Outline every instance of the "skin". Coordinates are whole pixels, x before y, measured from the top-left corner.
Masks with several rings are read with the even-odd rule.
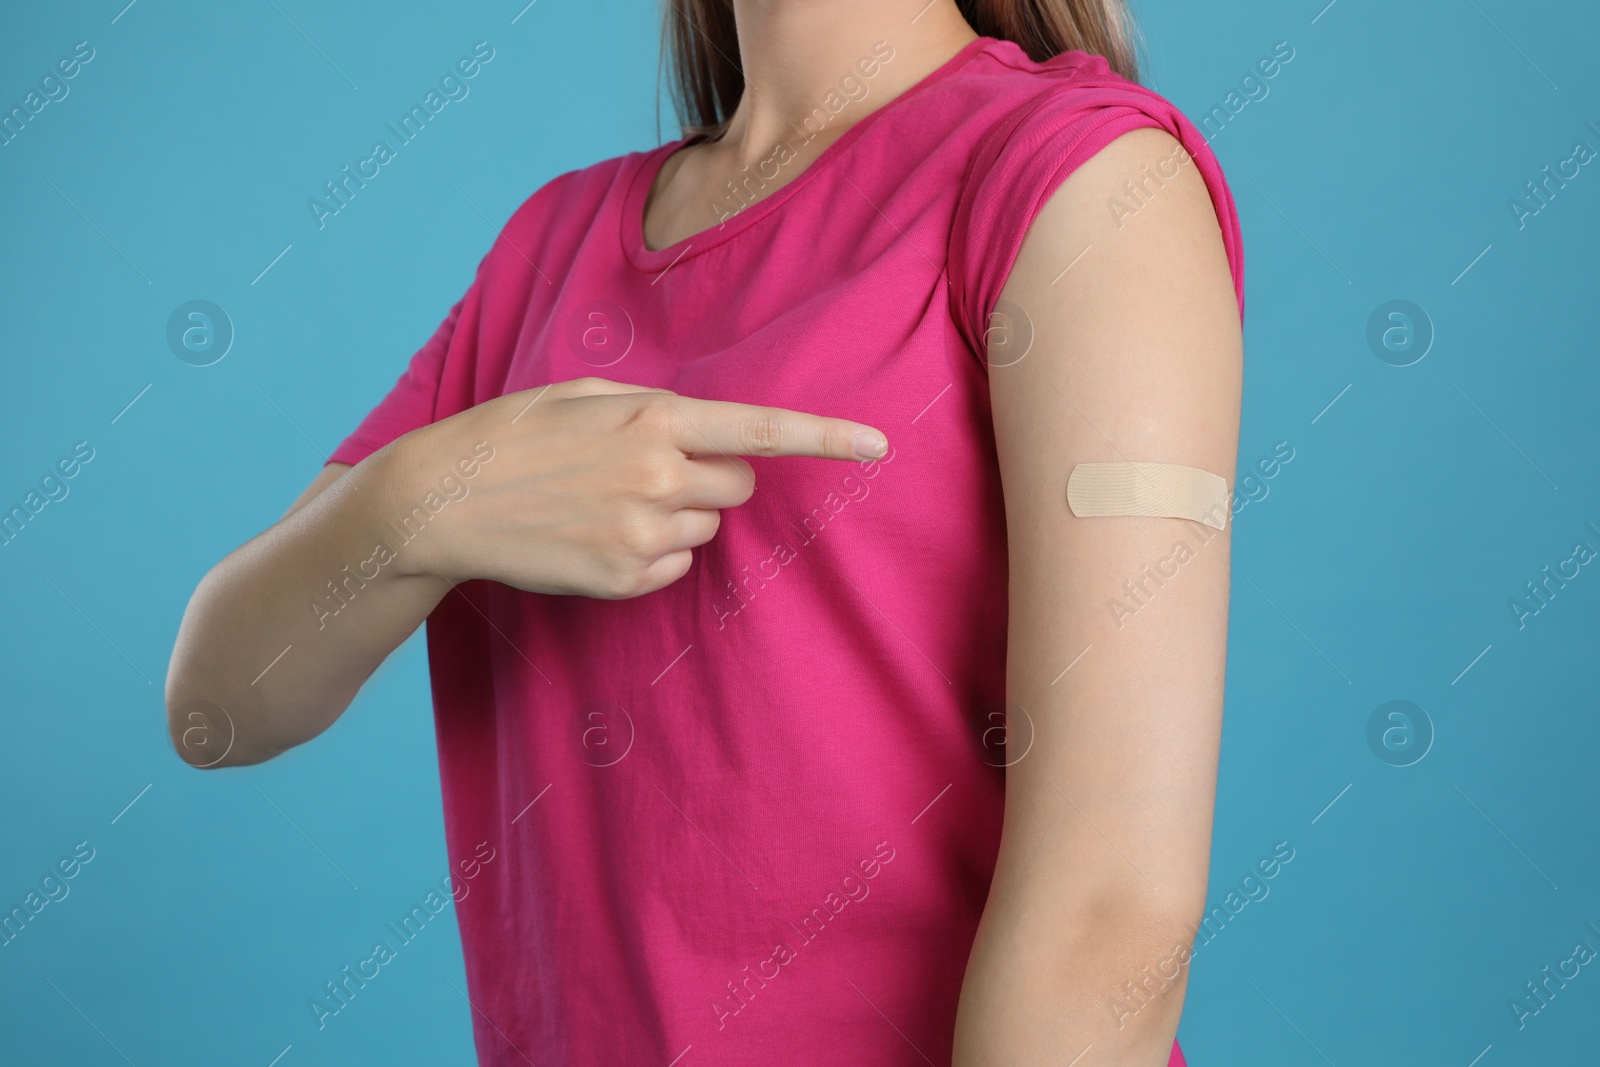
[[[1214,208],[1193,163],[1187,163],[1119,227],[1106,206],[1124,181],[1172,171],[1176,140],[1147,128],[1120,137],[1070,176],[1036,218],[1002,294],[1031,318],[1036,340],[1021,361],[990,368],[993,413],[1006,503],[1010,566],[1007,695],[1034,724],[1034,745],[1008,772],[1004,827],[996,873],[969,962],[956,1025],[955,1067],[1050,1064],[1107,1064],[1160,1067],[1168,1062],[1187,980],[1186,953],[1204,910],[1222,716],[1229,584],[1229,534],[1164,517],[1074,518],[1062,499],[1069,474],[1077,463],[1144,461],[1182,464],[1225,475],[1235,469],[1243,356],[1238,309]],[[1177,576],[1145,584],[1136,614],[1114,617],[1107,604],[1158,567]],[[1182,539],[1194,557],[1175,563],[1173,548]],[[1147,988],[1137,1001],[1123,985]]]
[[[615,599],[643,595],[679,579],[692,563],[692,549],[715,536],[721,509],[745,503],[755,488],[753,471],[739,455],[806,456],[855,461],[884,454],[884,435],[859,423],[778,409],[704,400],[591,378],[508,394],[403,436],[352,468],[330,464],[279,522],[225,558],[202,581],[187,606],[165,684],[169,726],[178,754],[198,767],[229,766],[264,761],[323,732],[345,710],[364,681],[460,581],[481,577],[530,592]],[[473,476],[467,498],[444,507],[415,539],[363,583],[335,619],[319,618],[307,605],[326,599],[329,576],[367,560],[399,519],[473,455],[475,446],[494,450]]]
[[[722,221],[714,205],[728,181],[738,179],[746,166],[755,171],[780,142],[788,142],[795,156],[764,189],[747,189],[752,202],[771,195],[797,176],[862,117],[917,84],[977,36],[950,0],[914,3],[909,0],[733,0],[739,35],[739,65],[746,75],[746,90],[722,137],[675,153],[664,162],[648,203],[644,231],[647,247],[659,250]],[[894,48],[894,59],[880,66],[866,98],[850,104],[808,141],[796,133],[808,116],[880,40]]]
[[[1074,518],[1064,502],[1068,473],[1079,462],[1175,462],[1226,475],[1235,468],[1242,357],[1239,317],[1214,208],[1190,163],[1118,226],[1106,206],[1143,167],[1169,174],[1176,142],[1162,131],[1138,130],[1116,140],[1061,185],[1032,225],[1002,295],[1032,321],[1034,340],[1024,359],[989,371],[1010,551],[1008,699],[1034,726],[1033,746],[1008,770],[1005,819],[995,876],[968,964],[955,1027],[953,1067],[1096,1065],[1166,1065],[1184,998],[1187,947],[1204,909],[1221,722],[1228,598],[1229,533],[1215,530],[1202,546],[1191,525],[1167,518]],[[850,442],[869,427],[816,415],[697,400],[593,378],[502,397],[405,436],[353,468],[325,467],[283,519],[216,565],[193,594],[167,677],[169,724],[178,753],[198,767],[257,763],[319,734],[342,713],[365,679],[462,579],[488,578],[531,591],[622,598],[675,582],[716,529],[718,512],[748,500],[754,476],[739,454],[858,458]],[[724,137],[673,154],[653,187],[644,219],[647,244],[659,249],[716,224],[715,189],[760,161],[878,40],[896,48],[867,99],[829,126],[830,139],[943,64],[975,36],[950,0],[734,0],[748,89]],[[404,513],[479,443],[494,448],[463,503],[449,505],[322,629],[306,606],[343,567],[369,558],[386,519]],[[1198,548],[1132,617],[1114,620],[1106,605],[1183,539]],[[801,172],[828,143],[819,137],[763,191],[766,196]],[[1136,1001],[1123,983],[1149,990]]]

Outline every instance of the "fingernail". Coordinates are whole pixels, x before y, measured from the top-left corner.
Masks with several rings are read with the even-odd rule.
[[[854,454],[864,460],[878,459],[887,453],[887,441],[881,434],[864,430],[856,433],[851,441]]]

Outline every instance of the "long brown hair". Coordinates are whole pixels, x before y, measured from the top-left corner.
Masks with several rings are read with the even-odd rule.
[[[956,0],[961,14],[978,34],[1014,42],[1037,63],[1071,49],[1102,55],[1113,70],[1132,81],[1138,81],[1137,30],[1125,0]],[[742,95],[745,80],[738,62],[739,49],[732,0],[665,0],[663,47],[670,61],[670,89],[687,133],[716,132],[729,120]]]

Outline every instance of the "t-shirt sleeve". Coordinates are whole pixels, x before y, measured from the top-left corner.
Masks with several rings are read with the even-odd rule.
[[[982,357],[990,317],[1031,223],[1057,188],[1083,163],[1122,134],[1144,127],[1162,128],[1178,140],[1207,184],[1217,215],[1242,317],[1244,304],[1242,245],[1234,202],[1219,164],[1201,132],[1176,107],[1156,93],[1112,73],[1100,57],[1071,52],[1050,63],[1048,86],[1001,121],[979,146],[965,184],[952,229],[949,263],[952,313],[971,349]]]
[[[465,343],[477,313],[480,280],[475,280],[464,296],[455,304],[427,342],[412,356],[406,368],[389,391],[332,453],[327,461],[354,465],[403,435],[436,421],[441,382],[451,350]]]

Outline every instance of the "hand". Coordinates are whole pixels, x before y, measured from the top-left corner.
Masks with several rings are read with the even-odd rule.
[[[426,532],[397,552],[394,566],[399,573],[426,575],[451,581],[486,578],[531,592],[623,599],[654,591],[682,578],[692,563],[692,549],[711,540],[720,525],[720,511],[748,501],[755,488],[753,469],[740,455],[816,457],[859,462],[880,457],[888,448],[883,434],[862,424],[782,409],[683,397],[671,392],[586,377],[499,397],[400,438],[390,449],[392,505],[405,515],[448,475],[467,487],[427,522]],[[456,464],[467,458],[478,460],[474,476],[465,479]]]

